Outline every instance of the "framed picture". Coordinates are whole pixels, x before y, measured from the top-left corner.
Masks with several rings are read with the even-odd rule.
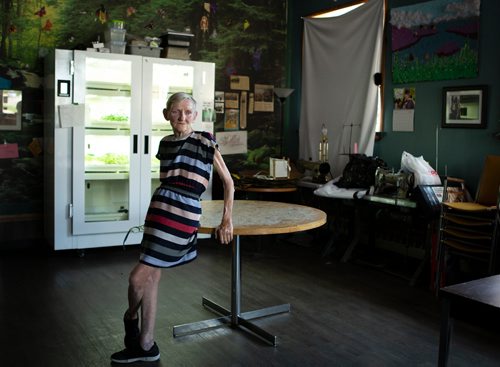
[[[21,130],[22,99],[22,90],[0,90],[1,95],[0,104],[0,130]]]
[[[447,87],[443,88],[443,114],[442,127],[447,128],[486,128],[486,104],[487,90],[486,86],[466,86],[464,87]]]
[[[237,130],[239,125],[239,110],[237,109],[225,109],[224,130]]]
[[[274,112],[274,86],[272,85],[255,84],[254,89],[255,87],[254,96],[254,111],[267,112]]]
[[[225,95],[225,108],[238,109],[239,107],[239,93],[235,92],[226,92]]]

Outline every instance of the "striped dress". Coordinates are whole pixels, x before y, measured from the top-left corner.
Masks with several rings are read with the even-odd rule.
[[[156,189],[152,197],[145,221],[144,228],[144,233],[141,245],[141,262],[156,267],[171,267],[188,262],[196,258],[197,254],[196,248],[197,234],[201,213],[200,196],[206,190],[211,174],[215,150],[217,145],[213,136],[206,132],[194,132],[183,140],[175,140],[172,135],[161,139],[157,156],[160,161],[160,176],[161,186]]]

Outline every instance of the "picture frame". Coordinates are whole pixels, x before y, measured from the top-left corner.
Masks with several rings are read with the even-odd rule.
[[[239,93],[235,92],[226,92],[224,98],[225,104],[225,108],[228,109],[238,109],[239,107]]]
[[[22,90],[0,89],[0,130],[10,130],[12,131],[21,130],[22,126],[21,122],[22,106]]]
[[[224,122],[224,129],[225,131],[230,130],[238,130],[239,124],[239,109],[227,109],[226,107],[225,111]]]
[[[486,128],[486,109],[487,87],[483,85],[477,86],[449,87],[443,87],[443,109],[442,128]]]

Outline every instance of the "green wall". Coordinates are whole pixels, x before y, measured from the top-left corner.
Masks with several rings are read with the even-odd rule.
[[[392,83],[391,69],[390,32],[386,26],[385,41],[388,45],[385,50],[384,91],[384,128],[383,138],[375,144],[374,154],[385,160],[389,166],[399,169],[402,151],[407,151],[417,156],[423,155],[426,160],[444,176],[446,166],[448,175],[465,178],[469,188],[474,193],[482,168],[482,163],[486,155],[493,154],[500,155],[500,139],[492,136],[500,131],[500,51],[498,47],[498,35],[500,31],[500,2],[496,0],[481,0],[481,9],[479,43],[479,71],[478,78],[415,83],[407,84],[416,88],[416,105],[414,123],[414,132],[392,132],[392,88],[404,86]],[[302,46],[302,34],[303,24],[302,17],[343,4],[353,3],[353,1],[339,0],[334,3],[329,0],[316,0],[307,2],[297,1],[290,1],[288,15],[289,54],[288,75],[290,86],[297,91],[292,95],[288,114],[288,133],[286,137],[286,147],[290,156],[297,158],[299,141],[298,134],[300,115],[301,58]],[[442,103],[442,87],[465,85],[484,85],[488,86],[487,105],[487,129],[441,129]],[[386,0],[389,13],[391,8],[416,4],[423,1],[407,0]],[[439,138],[436,167],[436,134]]]

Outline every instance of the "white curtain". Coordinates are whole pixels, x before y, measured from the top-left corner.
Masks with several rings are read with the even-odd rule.
[[[373,77],[375,73],[381,72],[381,63],[384,17],[384,0],[369,0],[367,3],[342,16],[330,18],[304,18],[304,25],[301,104],[299,147],[300,159],[319,160],[318,152],[322,123],[328,128],[329,152],[329,161],[334,177],[340,175],[349,158],[347,154],[354,151],[354,144],[357,144],[359,152],[371,156],[373,152],[377,116],[378,90]]]

